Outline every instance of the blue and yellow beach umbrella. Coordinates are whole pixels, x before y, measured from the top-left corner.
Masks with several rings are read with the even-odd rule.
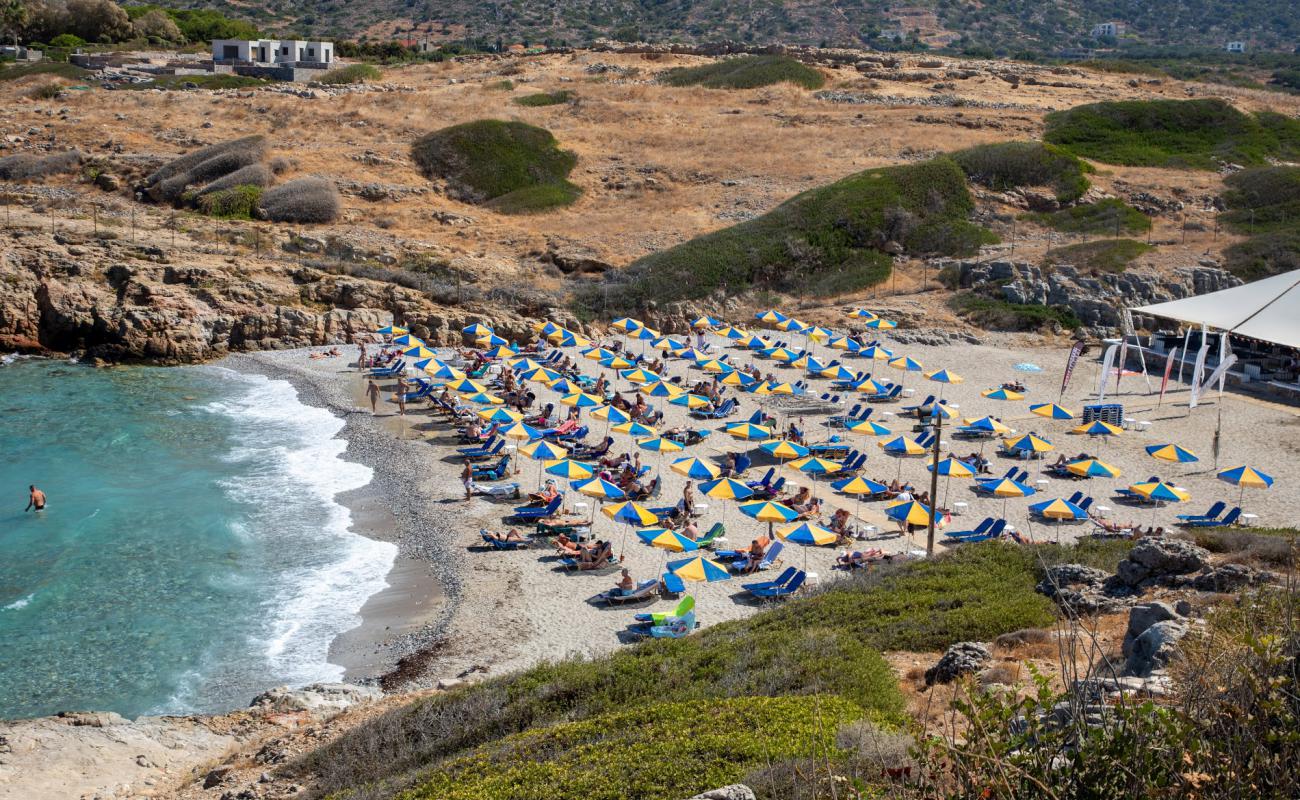
[[[817,524],[808,522],[803,522],[775,530],[777,537],[784,541],[809,546],[822,546],[834,544],[839,538],[837,534]]]
[[[692,409],[702,408],[709,405],[710,401],[706,398],[695,394],[686,393],[670,398],[668,402],[673,405],[682,406]]]
[[[656,436],[658,432],[655,428],[633,420],[630,420],[616,425],[611,429],[615,432],[628,435],[635,437],[649,437]]]
[[[923,365],[917,360],[907,356],[899,356],[887,362],[889,366],[898,369],[909,372],[919,372],[923,370]]]
[[[546,384],[551,384],[563,379],[563,375],[557,371],[544,367],[539,366],[534,369],[520,372],[520,377],[525,380],[540,382]]]
[[[569,453],[567,449],[552,442],[541,440],[519,448],[520,453],[536,460],[550,462],[567,459]]]
[[[1045,519],[1056,520],[1082,520],[1087,518],[1087,512],[1080,507],[1066,500],[1060,498],[1029,505],[1030,512]]]
[[[500,423],[509,423],[516,422],[522,419],[523,415],[518,412],[502,407],[480,410],[477,415],[482,419],[489,422]]]
[[[989,432],[995,434],[1002,434],[1011,432],[1011,428],[994,418],[988,415],[978,418],[965,420],[967,428],[975,430]]]
[[[400,326],[388,325],[375,330],[374,333],[382,335],[403,335],[409,333],[409,329]]]
[[[603,398],[582,392],[577,392],[561,397],[561,404],[572,407],[581,408],[594,408],[604,404]]]
[[[1040,452],[1047,452],[1055,449],[1055,446],[1048,441],[1032,434],[1027,434],[1016,438],[1006,439],[1002,442],[1008,450],[1017,451]]]
[[[1248,466],[1243,466],[1221,471],[1216,476],[1219,480],[1245,488],[1256,488],[1263,489],[1270,488],[1274,482],[1273,477]]]
[[[720,326],[720,321],[706,315],[697,318],[691,322],[691,326],[693,329],[700,330]]]
[[[617,504],[603,507],[602,512],[612,520],[640,527],[648,527],[658,522],[658,517],[640,504],[632,501],[626,501]]]
[[[775,310],[768,310],[755,313],[755,318],[757,321],[769,324],[777,324],[785,321],[790,318]]]
[[[418,337],[408,333],[396,336],[392,340],[393,344],[406,347],[415,346],[424,346],[425,342]]]
[[[957,374],[947,369],[937,371],[928,373],[926,377],[930,380],[935,382],[947,384],[958,384],[963,382],[964,378]]]
[[[418,359],[436,359],[437,353],[428,349],[422,345],[414,345],[402,351],[402,355],[409,358]]]
[[[851,381],[857,378],[857,374],[840,363],[835,365],[826,367],[819,372],[820,377],[841,381]]]
[[[1024,398],[1024,394],[1005,388],[998,388],[994,389],[988,389],[981,393],[983,397],[996,400],[1009,401],[1020,400]]]
[[[1113,436],[1122,434],[1123,430],[1117,426],[1105,422],[1101,420],[1095,420],[1089,423],[1077,426],[1071,430],[1071,433],[1093,436]]]
[[[893,351],[878,345],[870,345],[860,350],[859,355],[863,357],[875,360],[888,361],[894,357]]]
[[[677,385],[660,380],[639,387],[639,391],[643,394],[654,397],[666,397],[671,398],[680,396],[686,393],[686,390]]]
[[[504,404],[504,399],[486,392],[479,392],[471,394],[462,394],[461,398],[467,402],[483,405],[499,405]]]
[[[731,478],[721,478],[700,484],[700,490],[702,494],[717,499],[743,500],[752,496],[754,492],[747,484]]]
[[[684,580],[699,582],[712,582],[729,580],[731,575],[725,566],[703,556],[700,556],[686,560],[668,563],[668,570]]]
[[[515,441],[534,441],[543,438],[542,431],[521,421],[517,421],[500,432],[504,438]],[[492,413],[499,411],[504,409],[493,409]],[[480,412],[481,415],[489,412]]]
[[[848,423],[845,428],[854,433],[876,436],[885,436],[891,433],[890,429],[885,426],[871,420],[860,420],[860,421]]]
[[[578,492],[586,496],[602,500],[623,500],[626,496],[625,492],[618,486],[599,477],[592,477],[586,479],[571,481],[570,486]]]
[[[842,493],[852,495],[873,495],[883,493],[888,490],[888,486],[860,476],[854,476],[831,483],[832,488]]]
[[[1005,498],[1030,496],[1038,492],[1035,488],[1008,478],[1002,478],[985,485],[985,491],[995,497]]]
[[[450,366],[436,359],[427,364],[423,369],[427,374],[436,379],[445,380],[457,380],[466,378],[466,374],[462,371],[456,368]]]
[[[1051,419],[1062,420],[1074,419],[1076,415],[1074,412],[1055,403],[1042,403],[1030,405],[1028,410],[1037,415]]]
[[[487,387],[475,380],[467,378],[463,378],[446,385],[454,391],[468,393],[487,392]]]
[[[741,512],[747,516],[762,522],[790,522],[798,517],[798,512],[783,504],[770,501],[758,501],[740,505]]]
[[[1121,473],[1119,469],[1113,466],[1092,458],[1067,463],[1065,469],[1072,474],[1082,477],[1102,477],[1113,478],[1118,477]]]
[[[621,370],[619,373],[622,378],[634,384],[646,384],[661,381],[661,376],[654,372],[640,368]]]
[[[1190,495],[1184,490],[1161,481],[1136,484],[1129,486],[1129,490],[1151,501],[1158,502],[1180,503],[1190,499]]]
[[[677,532],[661,528],[647,528],[636,532],[637,536],[646,544],[673,552],[692,552],[700,549],[699,545],[693,540]]]
[[[592,478],[596,471],[594,466],[580,461],[565,458],[545,462],[545,473],[571,480],[580,480]]]
[[[658,437],[654,438],[637,440],[637,446],[643,449],[659,453],[680,451],[684,449],[680,443],[665,437]]]
[[[861,349],[861,345],[855,340],[847,336],[836,336],[831,338],[827,341],[827,345],[833,349],[837,349],[852,352],[857,352]]]
[[[604,405],[591,412],[591,415],[594,419],[606,421],[612,424],[620,424],[631,421],[631,417],[625,412],[615,407],[608,405]]]
[[[517,355],[517,351],[507,346],[502,345],[488,348],[482,352],[487,358],[496,359],[505,359],[513,357]]]
[[[788,440],[777,439],[763,443],[760,449],[772,456],[781,460],[802,458],[808,455],[810,451],[807,447]]]
[[[927,471],[936,472],[939,476],[962,478],[974,478],[975,470],[964,462],[954,457],[950,456],[939,461],[937,465],[931,464],[926,465]]]
[[[868,328],[883,330],[892,329],[897,327],[897,323],[893,321],[877,317],[866,322],[864,326]]]
[[[633,366],[632,362],[627,359],[617,355],[602,359],[598,362],[601,366],[607,369],[625,369]]]
[[[493,335],[494,329],[480,323],[474,323],[464,328],[460,331],[464,334],[476,336]]]
[[[897,502],[885,508],[885,515],[890,519],[911,526],[929,525],[931,517],[931,509],[917,500]]]
[[[837,472],[842,468],[842,463],[814,456],[808,456],[792,462],[790,466],[804,473],[813,475],[824,474],[831,474]]]
[[[877,443],[887,454],[904,457],[924,455],[927,451],[925,447],[911,437],[899,436],[891,440],[882,440]]]
[[[747,388],[761,382],[757,379],[750,375],[739,370],[732,370],[725,375],[720,379],[721,383],[725,385]]]
[[[723,431],[728,434],[738,439],[749,440],[762,440],[772,438],[773,432],[770,427],[747,422],[725,424]]]
[[[679,459],[673,462],[670,467],[674,472],[695,480],[705,481],[715,479],[720,475],[720,469],[711,462],[693,456]]]
[[[611,327],[626,333],[638,330],[645,326],[640,321],[625,317],[617,320],[611,323]]]
[[[1199,457],[1192,452],[1174,444],[1148,445],[1145,450],[1151,457],[1161,460],[1176,463],[1190,463],[1199,461]]]

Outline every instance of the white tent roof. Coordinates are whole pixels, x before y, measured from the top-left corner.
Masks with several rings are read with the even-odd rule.
[[[1300,349],[1300,269],[1232,288],[1174,301],[1134,308],[1136,312],[1195,324]]]

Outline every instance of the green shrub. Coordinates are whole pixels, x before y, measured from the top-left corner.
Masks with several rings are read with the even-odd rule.
[[[20,153],[0,158],[0,179],[20,181],[60,174],[67,174],[77,171],[80,167],[83,157],[79,151],[75,149],[49,155],[39,155],[31,153]]]
[[[362,83],[369,81],[376,81],[382,79],[382,74],[379,69],[369,64],[359,63],[328,71],[317,82],[329,85],[338,85]]]
[[[825,79],[821,72],[789,57],[746,55],[722,60],[714,63],[693,67],[682,67],[668,70],[660,78],[661,82],[678,87],[696,85],[718,89],[752,89],[784,82],[788,82],[807,89],[819,89],[824,85]]]
[[[1050,186],[1055,190],[1057,199],[1064,203],[1076,200],[1087,192],[1090,184],[1084,174],[1092,170],[1086,163],[1057,147],[1036,142],[1006,142],[977,146],[956,152],[952,156],[972,182],[998,191],[1027,186]]]
[[[948,301],[950,308],[981,327],[994,330],[1023,331],[1040,329],[1053,321],[1069,331],[1081,327],[1082,323],[1070,309],[1063,307],[1017,304],[1000,299],[970,292],[956,293]]]
[[[28,97],[33,99],[46,100],[56,99],[62,96],[65,88],[63,85],[56,82],[45,82],[30,87],[23,93]]]
[[[69,33],[65,33],[54,37],[50,41],[51,47],[72,49],[82,47],[86,45],[86,41],[80,37]]]
[[[1293,228],[1267,232],[1233,244],[1224,250],[1225,268],[1247,282],[1300,268],[1300,231]]]
[[[506,79],[486,84],[485,84],[484,88],[492,91],[504,91],[508,92],[514,90],[515,86],[513,81]]]
[[[262,188],[269,187],[274,180],[271,171],[265,164],[257,163],[246,166],[224,176],[208,184],[198,193],[201,195],[242,186],[252,186]]]
[[[1117,198],[1108,198],[1095,203],[1065,208],[1058,211],[1026,214],[1021,217],[1061,232],[1081,234],[1108,234],[1115,235],[1145,232],[1151,228],[1151,222],[1148,217]]]
[[[574,202],[581,191],[566,180],[576,163],[576,156],[571,152],[560,149],[553,135],[545,129],[520,122],[481,120],[439,130],[417,139],[412,149],[412,158],[427,177],[444,180],[453,194],[466,201],[481,204],[498,200],[502,213],[533,212]]]
[[[1079,155],[1109,163],[1137,166],[1216,169],[1224,162],[1251,165],[1263,164],[1270,158],[1293,159],[1300,155],[1300,122],[1269,112],[1253,115],[1243,113],[1220,99],[1180,101],[1164,100],[1108,102],[1085,105],[1047,115],[1045,141],[1060,145]]]
[[[1222,196],[1228,210],[1220,217],[1230,229],[1242,233],[1254,233],[1292,229],[1300,224],[1300,166],[1274,166],[1240,171],[1224,178],[1227,189]]]
[[[889,277],[893,261],[884,249],[891,241],[912,254],[934,253],[957,256],[974,254],[981,244],[996,240],[991,233],[966,221],[974,206],[960,167],[949,159],[936,159],[929,162],[868,170],[797,195],[764,216],[693,239],[667,250],[644,257],[611,279],[609,297],[623,309],[634,309],[651,300],[661,302],[704,297],[723,286],[732,294],[752,288],[832,294],[851,291],[880,283]],[[579,302],[594,303],[594,295]]]
[[[561,91],[537,93],[515,98],[512,102],[518,105],[528,107],[541,107],[564,104],[573,101],[574,93],[566,89]]]
[[[48,62],[43,62],[7,65],[0,69],[0,81],[14,80],[34,75],[50,75],[76,81],[84,79],[91,74],[86,70],[65,62]]]
[[[261,187],[253,185],[241,185],[230,188],[218,190],[199,195],[195,201],[199,210],[206,215],[226,219],[251,219],[259,204],[263,191]]]
[[[1141,255],[1151,250],[1151,246],[1133,239],[1103,239],[1049,250],[1046,254],[1046,261],[1050,264],[1072,265],[1082,270],[1092,270],[1108,272],[1123,272],[1129,264]]]
[[[741,780],[751,769],[789,758],[835,759],[842,753],[836,745],[836,731],[860,717],[860,709],[837,697],[763,697],[697,702],[664,702],[568,723],[557,724],[510,737],[438,766],[412,789],[400,795],[401,800],[478,800],[482,798],[510,798],[514,800],[624,800],[676,800]]]

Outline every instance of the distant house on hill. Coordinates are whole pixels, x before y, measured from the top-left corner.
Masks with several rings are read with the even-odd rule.
[[[1230,41],[1225,44],[1224,48],[1227,52],[1234,53],[1242,53],[1246,52],[1246,43],[1242,41]]]
[[[1116,38],[1123,36],[1126,32],[1126,23],[1117,21],[1109,21],[1095,25],[1092,29],[1091,34],[1092,38],[1101,38],[1105,37]]]
[[[325,41],[283,40],[234,40],[218,39],[211,42],[213,64],[287,65],[328,66],[334,62],[334,43]]]

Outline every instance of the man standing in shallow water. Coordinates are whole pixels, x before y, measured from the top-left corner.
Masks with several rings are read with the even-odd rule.
[[[370,380],[366,389],[366,395],[370,402],[372,409],[372,415],[377,415],[377,405],[380,395],[380,388],[374,380]]]
[[[44,510],[46,503],[46,497],[44,493],[33,485],[29,485],[29,502],[24,512],[31,510],[40,511]]]

